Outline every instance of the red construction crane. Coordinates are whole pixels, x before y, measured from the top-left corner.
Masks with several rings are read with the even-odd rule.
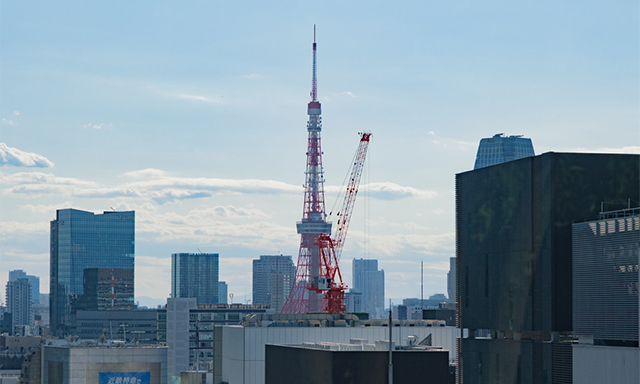
[[[372,133],[358,133],[361,137],[359,145],[352,168],[341,209],[337,213],[337,228],[333,238],[326,234],[321,234],[317,240],[320,257],[320,276],[317,281],[312,282],[309,290],[319,293],[323,293],[326,301],[325,311],[331,314],[341,313],[345,311],[344,298],[344,293],[347,287],[343,282],[339,265],[339,261],[346,237],[362,173],[370,139]]]

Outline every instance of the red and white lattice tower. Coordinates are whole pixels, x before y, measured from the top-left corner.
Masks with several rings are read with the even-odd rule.
[[[326,305],[326,300],[323,294],[309,289],[312,284],[322,277],[320,253],[317,240],[320,235],[331,235],[331,223],[326,221],[324,194],[324,183],[322,161],[321,138],[321,105],[317,98],[316,50],[315,27],[314,28],[313,60],[313,68],[311,100],[308,104],[308,113],[309,117],[307,125],[308,138],[304,203],[303,216],[301,221],[297,223],[297,231],[301,236],[301,240],[295,280],[287,300],[282,309],[281,313],[294,314],[299,314],[311,311],[323,311]]]

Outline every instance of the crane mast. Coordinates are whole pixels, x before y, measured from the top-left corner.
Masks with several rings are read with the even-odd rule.
[[[321,277],[316,284],[309,287],[310,290],[319,293],[324,292],[324,297],[326,301],[325,311],[331,314],[343,313],[346,309],[344,303],[344,293],[347,288],[344,284],[339,266],[339,261],[346,237],[366,157],[371,133],[359,133],[361,138],[349,179],[341,209],[337,214],[337,228],[333,238],[326,234],[321,234],[317,240],[321,263]]]
[[[357,194],[370,139],[372,133],[358,133],[361,137],[352,168],[341,209],[336,213],[337,221],[337,228],[333,240],[334,248],[335,246],[337,260],[341,259],[340,258],[350,221],[353,208]]]

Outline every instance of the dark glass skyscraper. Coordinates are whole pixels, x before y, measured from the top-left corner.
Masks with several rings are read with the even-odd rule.
[[[57,219],[51,222],[50,253],[50,322],[52,335],[63,336],[75,330],[75,313],[84,293],[84,270],[91,268],[109,268],[134,269],[134,236],[135,218],[134,211],[94,213],[72,209],[57,210]]]
[[[178,253],[172,254],[171,279],[171,298],[196,298],[197,304],[214,304],[218,303],[219,262],[219,254],[215,253],[200,253],[196,254],[188,253]]]
[[[495,135],[491,138],[483,138],[480,142],[477,153],[474,169],[484,168],[493,165],[528,157],[535,156],[531,139],[520,136],[510,136],[506,137],[501,133]]]
[[[571,224],[594,220],[602,210],[613,211],[627,207],[629,201],[640,201],[640,155],[559,153],[552,152],[456,175],[456,254],[458,326],[466,330],[459,340],[457,375],[460,383],[571,383],[573,371],[571,337],[574,314],[596,317],[595,306],[601,298],[619,300],[607,285],[592,277],[586,277],[589,290],[586,294],[591,313],[574,312],[573,289],[581,287],[572,278],[585,278],[573,260],[573,256],[584,258],[589,254],[571,253],[576,245],[583,247],[600,239],[592,235],[584,237]],[[615,273],[614,266],[635,269],[638,255],[631,248],[622,250],[611,242],[611,249],[597,255],[602,261],[595,261],[606,273]],[[601,319],[605,327],[612,329],[618,318],[607,312]],[[639,300],[635,290],[628,300]],[[637,283],[637,276],[626,281]],[[634,311],[629,308],[624,310],[628,315]],[[588,270],[595,277],[597,270]],[[589,262],[583,258],[578,265]]]

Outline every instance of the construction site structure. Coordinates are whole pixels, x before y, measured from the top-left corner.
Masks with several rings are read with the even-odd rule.
[[[361,133],[360,143],[341,210],[337,213],[338,227],[335,238],[331,239],[332,223],[327,221],[327,215],[325,209],[321,141],[321,105],[317,98],[317,72],[315,26],[314,25],[313,66],[311,100],[308,105],[308,121],[307,125],[308,137],[303,216],[301,221],[297,223],[297,231],[301,236],[301,240],[295,279],[291,291],[281,312],[285,314],[300,314],[323,311],[334,313],[344,312],[344,292],[347,288],[343,283],[338,262],[348,227],[370,137],[371,133]]]

